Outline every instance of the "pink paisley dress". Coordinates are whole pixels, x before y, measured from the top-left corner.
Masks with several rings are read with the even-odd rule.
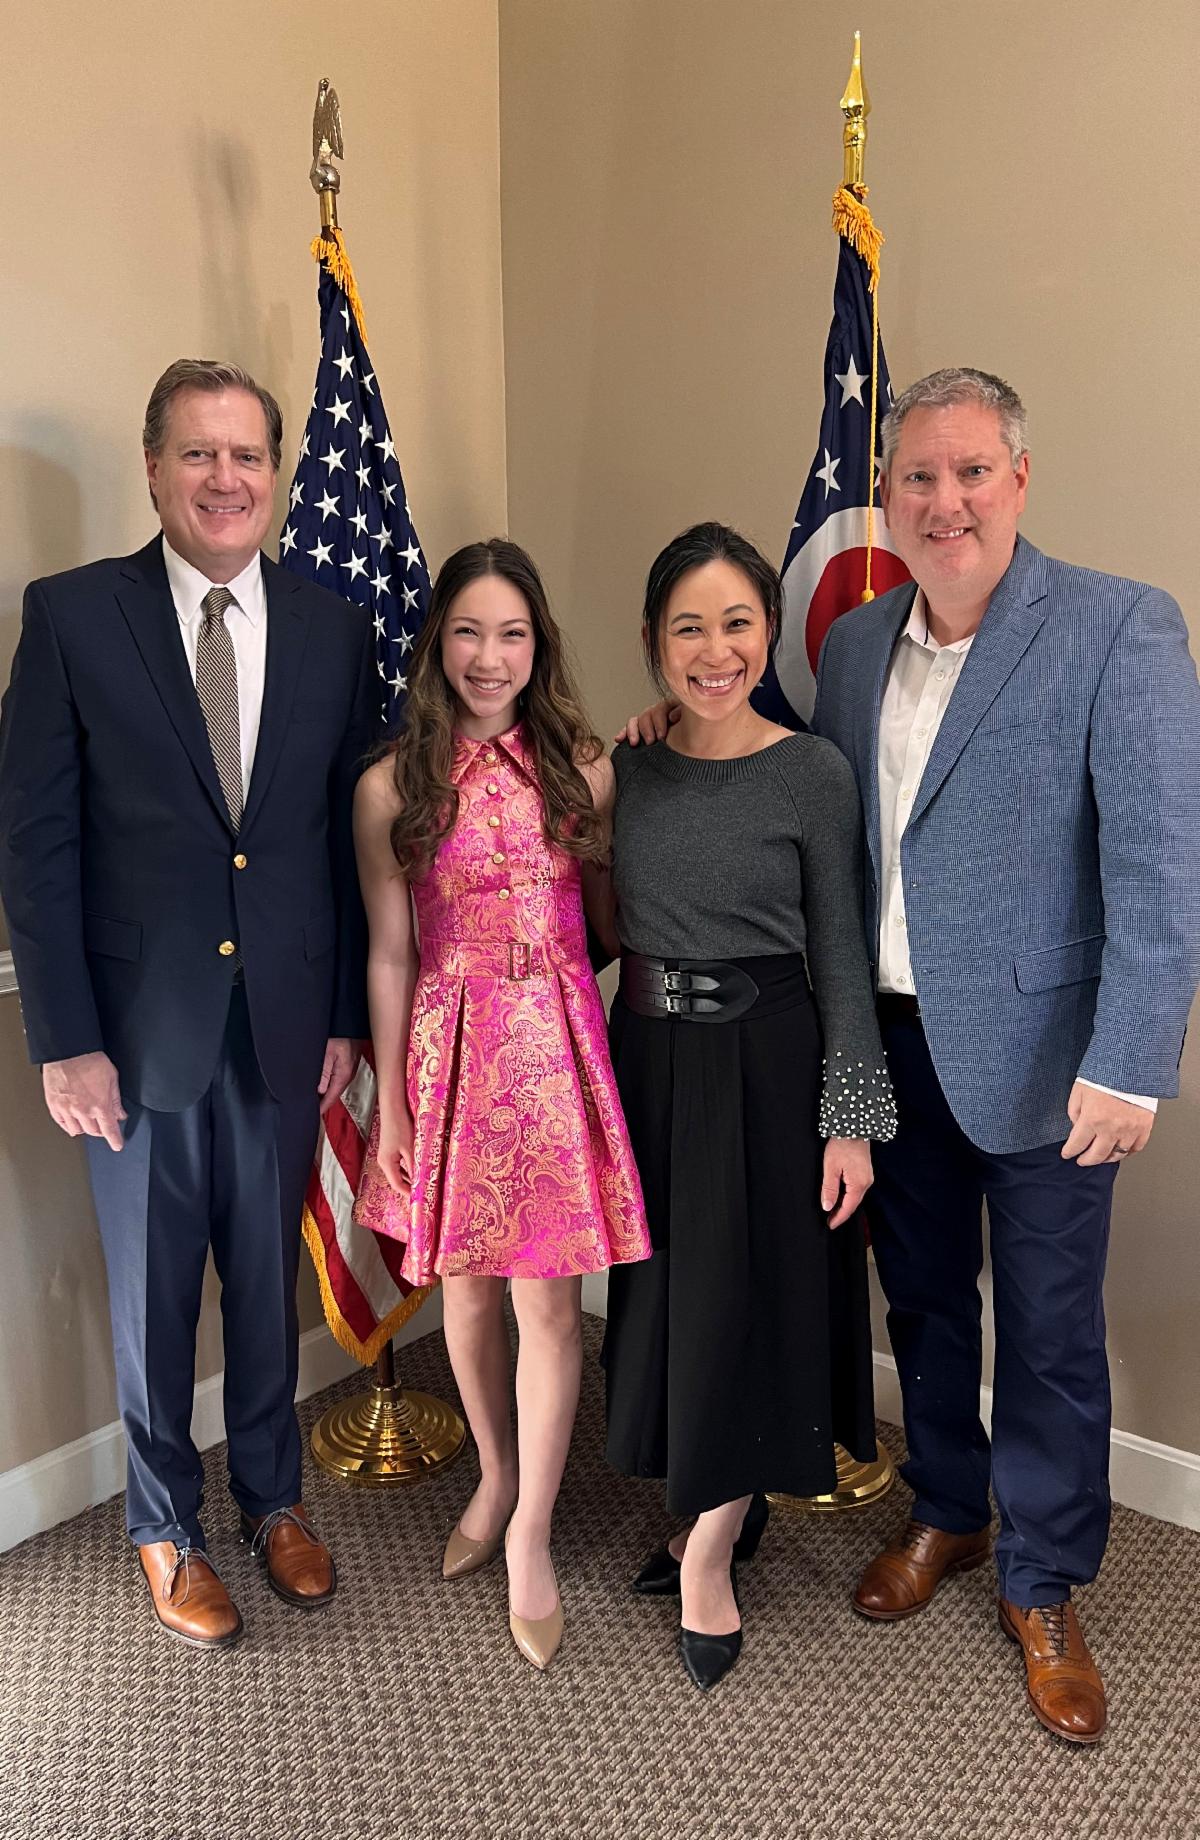
[[[649,1257],[651,1250],[642,1197],[609,1059],[603,1008],[587,955],[579,860],[547,844],[542,827],[542,800],[532,753],[521,725],[485,743],[458,737],[452,774],[460,799],[457,821],[424,878],[412,882],[421,960],[409,1036],[407,1079],[414,1129],[412,1197],[393,1192],[375,1162],[380,1124],[375,1119],[354,1216],[359,1225],[407,1242],[402,1273],[413,1285],[456,1274],[547,1278],[583,1274]]]

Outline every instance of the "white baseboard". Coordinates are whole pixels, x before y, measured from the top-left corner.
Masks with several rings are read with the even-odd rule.
[[[0,1475],[0,1552],[112,1497],[124,1488],[126,1460],[124,1433],[117,1420],[36,1459]],[[356,1364],[321,1324],[300,1336],[297,1400],[305,1399],[354,1371]],[[204,1450],[222,1441],[225,1436],[222,1399],[223,1373],[218,1373],[196,1385],[191,1433],[198,1449]],[[441,1294],[436,1292],[396,1335],[397,1348],[441,1327]]]
[[[1110,1437],[1110,1484],[1113,1501],[1148,1515],[1200,1531],[1200,1454],[1179,1450],[1115,1428]],[[873,1354],[876,1416],[890,1423],[902,1423],[900,1386],[895,1362],[891,1356],[877,1351]],[[981,1388],[981,1419],[990,1431],[993,1389],[986,1385]]]

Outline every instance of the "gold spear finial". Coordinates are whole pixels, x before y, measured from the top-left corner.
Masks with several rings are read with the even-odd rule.
[[[850,76],[839,106],[846,119],[843,135],[844,159],[843,185],[850,187],[862,186],[864,182],[865,151],[867,139],[867,117],[871,108],[870,98],[862,75],[861,54],[861,33],[856,31],[854,37],[854,49]]]
[[[320,200],[322,235],[338,227],[336,199],[340,186],[340,172],[332,163],[333,157],[344,158],[344,152],[339,98],[327,78],[322,78],[319,84],[313,124],[313,161],[310,170],[310,181]]]

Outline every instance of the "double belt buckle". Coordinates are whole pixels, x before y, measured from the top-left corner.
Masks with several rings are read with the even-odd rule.
[[[509,979],[526,980],[530,975],[530,945],[523,941],[510,941],[508,946],[509,958]]]

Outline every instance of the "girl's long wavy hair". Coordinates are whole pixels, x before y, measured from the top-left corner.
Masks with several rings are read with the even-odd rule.
[[[562,634],[551,614],[539,572],[526,551],[506,539],[494,538],[462,547],[444,562],[433,587],[428,613],[412,653],[403,731],[393,745],[394,782],[402,807],[391,828],[391,845],[403,873],[419,877],[429,870],[438,848],[458,821],[459,795],[450,778],[455,746],[456,699],[442,667],[442,637],[454,600],[472,582],[487,575],[499,575],[521,592],[535,631],[532,675],[518,702],[542,792],[544,834],[550,843],[581,859],[602,860],[607,848],[604,826],[579,763],[589,764],[603,753],[603,742],[590,728],[574,681]]]

